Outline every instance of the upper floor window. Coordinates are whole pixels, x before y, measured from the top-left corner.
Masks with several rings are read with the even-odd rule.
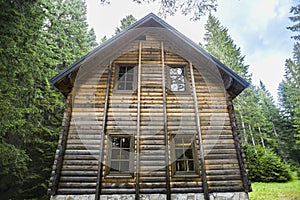
[[[135,66],[133,65],[119,65],[118,67],[117,65],[116,76],[116,90],[119,91],[131,91],[134,89],[135,83]]]
[[[183,92],[187,90],[186,85],[186,80],[185,65],[170,65],[169,68],[169,86],[171,91],[174,92]]]
[[[194,137],[186,136],[180,136],[176,135],[178,136],[173,137],[172,147],[173,166],[172,165],[174,175],[184,175],[182,176],[189,175],[196,175],[197,171],[197,159],[195,147]]]
[[[132,172],[133,163],[132,158],[133,144],[132,137],[128,136],[111,136],[110,138],[110,142],[109,149],[110,155],[108,156],[109,162],[108,160],[109,170],[107,173],[109,175],[130,175]]]

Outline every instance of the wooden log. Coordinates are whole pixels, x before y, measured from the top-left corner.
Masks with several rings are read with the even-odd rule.
[[[96,190],[95,192],[95,188],[83,188],[85,189],[79,188],[60,188],[62,189],[58,189],[57,194],[58,195],[74,194],[72,195],[80,194],[95,194]]]
[[[192,63],[189,63],[190,75],[191,73],[192,89],[194,102],[195,112],[196,123],[197,127],[198,141],[200,146],[199,148],[199,152],[201,163],[200,161],[201,167],[202,183],[203,187],[204,195],[205,200],[209,200],[208,188],[206,176],[206,172],[204,164],[204,156],[203,145],[201,129],[200,127],[201,125],[199,114],[198,101],[198,99],[195,87],[195,81],[194,76]]]
[[[171,191],[173,193],[203,193],[203,187],[193,187],[189,188],[172,188]]]
[[[216,187],[210,187],[209,191],[210,193],[217,192],[244,192],[244,190],[242,186],[233,186],[227,187],[229,186],[218,187],[214,186]]]
[[[53,167],[55,172],[54,172],[53,176],[53,180],[50,184],[49,187],[50,189],[48,193],[50,194],[48,195],[53,195],[57,194],[58,187],[59,181],[61,174],[62,165],[66,147],[68,135],[69,127],[71,119],[72,107],[72,94],[69,94],[67,100],[66,107],[64,115],[64,120],[62,125],[62,129],[60,135],[60,140],[58,144],[58,150],[55,162],[55,167]]]
[[[239,162],[240,168],[240,172],[242,176],[244,191],[248,193],[249,192],[252,190],[250,184],[248,175],[244,161],[241,144],[241,142],[239,138],[239,134],[233,107],[232,100],[228,94],[227,98],[227,102],[232,129],[233,133],[234,141],[236,147],[237,153],[237,158]]]

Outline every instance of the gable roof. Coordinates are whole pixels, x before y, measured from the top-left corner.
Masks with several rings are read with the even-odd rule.
[[[63,80],[72,75],[72,73],[77,72],[80,67],[86,62],[94,57],[103,53],[111,52],[119,46],[118,43],[120,42],[126,44],[133,41],[137,38],[153,28],[162,30],[160,33],[160,37],[165,40],[172,41],[172,46],[174,43],[177,48],[178,54],[185,58],[188,57],[189,60],[193,60],[192,64],[193,63],[201,58],[205,58],[208,61],[204,64],[211,66],[216,66],[225,84],[226,89],[230,92],[233,98],[243,91],[245,88],[249,86],[249,83],[239,76],[229,68],[220,61],[206,51],[197,44],[178,31],[163,20],[154,14],[150,13],[129,27],[124,31],[106,41],[70,66],[66,68],[49,80],[56,87],[65,95],[68,94],[61,89],[67,87],[62,85],[67,83]],[[172,49],[171,44],[169,44],[169,48]],[[72,86],[70,84],[69,89],[70,90]]]

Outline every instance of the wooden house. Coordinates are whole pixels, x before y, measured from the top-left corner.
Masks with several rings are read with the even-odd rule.
[[[245,162],[243,156],[233,108],[232,100],[247,87],[248,83],[219,61],[157,16],[151,13],[135,23],[125,31],[107,41],[50,80],[55,87],[66,96],[67,100],[63,123],[48,191],[52,199],[145,199],[154,200],[198,199],[247,199],[250,188]]]

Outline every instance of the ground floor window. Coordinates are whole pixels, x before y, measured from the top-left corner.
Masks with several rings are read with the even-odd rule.
[[[172,137],[172,149],[171,149],[173,161],[172,167],[174,176],[175,175],[183,175],[181,176],[188,175],[193,175],[197,174],[197,159],[195,145],[195,137],[191,136],[181,135],[177,135]]]
[[[132,156],[133,150],[133,140],[131,136],[114,136],[116,135],[110,136],[110,138],[108,147],[109,151],[108,160],[107,165],[108,163],[108,175],[129,175],[132,173],[133,169],[133,160]]]

